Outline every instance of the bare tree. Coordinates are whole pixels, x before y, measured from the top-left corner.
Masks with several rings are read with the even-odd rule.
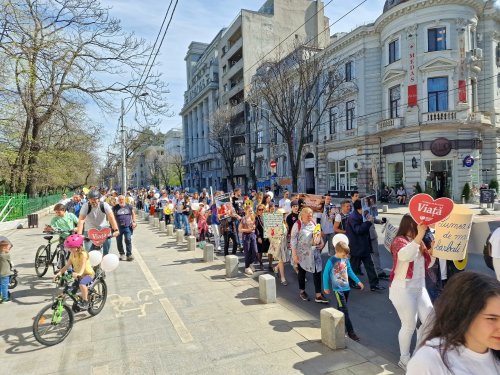
[[[234,176],[236,159],[241,153],[241,147],[245,142],[244,135],[236,135],[234,130],[234,125],[238,111],[231,105],[227,105],[218,108],[217,110],[213,112],[209,121],[210,128],[209,131],[209,142],[217,151],[221,156],[228,175],[228,179],[233,189],[236,187]]]
[[[177,153],[172,154],[169,159],[169,163],[172,173],[173,179],[171,180],[171,184],[174,185],[179,185],[183,188],[184,166],[184,161],[181,153],[179,152],[175,152]]]
[[[320,126],[323,116],[336,100],[340,100],[355,89],[354,85],[349,82],[346,84],[342,69],[344,67],[338,61],[334,61],[322,49],[295,44],[295,47],[291,53],[285,56],[278,55],[273,59],[267,61],[258,69],[253,81],[252,90],[252,97],[258,97],[267,104],[272,120],[273,126],[282,137],[287,146],[288,156],[290,163],[293,190],[297,192],[298,175],[300,171],[300,163],[304,145],[311,142],[315,130]]]
[[[166,113],[168,109],[162,95],[168,92],[158,73],[149,75],[140,83],[138,77],[143,73],[146,62],[144,58],[151,50],[143,40],[136,39],[133,35],[124,33],[118,20],[110,18],[107,8],[102,6],[98,0],[3,0],[0,15],[0,27],[2,39],[0,46],[0,59],[3,63],[5,80],[0,84],[0,97],[5,104],[21,103],[23,111],[19,148],[12,167],[10,182],[11,191],[16,192],[23,188],[30,195],[35,194],[40,153],[45,147],[41,138],[44,130],[58,112],[60,116],[69,116],[65,106],[92,101],[105,111],[113,111],[112,94],[126,93],[134,95],[144,92],[150,94],[137,99],[138,111],[143,122],[156,122],[154,116]]]

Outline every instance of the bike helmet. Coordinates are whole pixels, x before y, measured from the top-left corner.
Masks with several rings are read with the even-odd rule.
[[[91,199],[100,198],[100,194],[98,190],[90,190],[87,195],[87,199]]]
[[[83,243],[83,236],[82,236],[78,234],[72,234],[65,239],[64,243],[64,247],[67,248],[76,248],[80,247]]]

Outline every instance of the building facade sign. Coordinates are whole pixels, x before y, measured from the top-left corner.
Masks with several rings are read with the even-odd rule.
[[[431,144],[430,151],[436,156],[441,157],[445,156],[449,154],[452,148],[452,144],[451,143],[448,139],[442,137],[434,140]]]

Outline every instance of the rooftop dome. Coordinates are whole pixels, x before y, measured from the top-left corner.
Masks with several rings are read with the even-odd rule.
[[[383,10],[383,12],[386,12],[395,7],[403,3],[410,1],[411,0],[386,0]]]

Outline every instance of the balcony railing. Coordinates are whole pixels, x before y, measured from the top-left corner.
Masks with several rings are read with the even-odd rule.
[[[424,122],[431,123],[438,123],[445,122],[454,121],[457,119],[457,115],[456,111],[443,111],[441,112],[433,112],[425,113],[423,114],[424,118]]]
[[[491,120],[491,116],[483,114],[484,113],[478,112],[474,112],[469,115],[469,122],[474,122],[478,123],[487,124],[491,125],[492,124]]]
[[[391,118],[383,120],[377,123],[377,130],[379,131],[383,131],[395,129],[400,128],[403,126],[403,118],[402,118],[396,117],[398,118]]]

